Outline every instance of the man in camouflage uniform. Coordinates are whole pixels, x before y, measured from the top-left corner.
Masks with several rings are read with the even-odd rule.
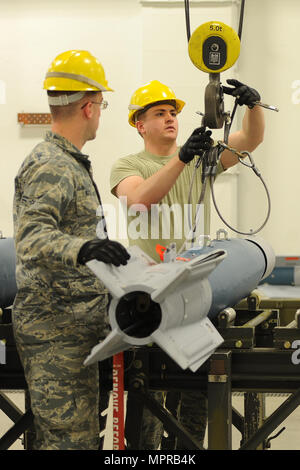
[[[84,368],[83,362],[95,344],[105,337],[108,331],[107,311],[108,293],[104,286],[84,264],[92,258],[118,266],[127,263],[129,255],[123,246],[107,237],[104,217],[101,218],[101,202],[99,193],[93,180],[89,157],[80,151],[85,142],[95,138],[101,112],[108,104],[103,100],[102,92],[110,91],[101,63],[87,51],[68,51],[59,55],[53,62],[46,76],[44,88],[48,90],[48,97],[53,120],[52,131],[47,133],[45,140],[36,146],[23,163],[15,179],[14,222],[17,264],[16,273],[18,291],[13,308],[13,322],[15,338],[27,381],[35,423],[36,438],[35,449],[72,450],[98,449],[99,445],[99,396],[98,363]]]
[[[130,226],[135,217],[134,209],[128,216],[128,236],[130,245],[138,245],[150,256],[158,262],[160,258],[156,248],[157,244],[165,247],[175,241],[178,251],[185,244],[184,222],[183,217],[176,217],[174,210],[173,219],[164,220],[163,206],[171,207],[176,206],[182,209],[181,214],[184,214],[184,205],[190,202],[194,220],[199,197],[202,192],[201,170],[197,171],[191,193],[189,192],[194,170],[193,159],[211,147],[212,142],[210,137],[211,131],[206,131],[203,127],[195,130],[185,144],[180,149],[176,142],[178,131],[177,115],[185,105],[184,101],[178,99],[170,88],[155,80],[137,89],[132,96],[129,107],[129,124],[137,129],[144,140],[144,149],[138,153],[121,158],[113,166],[111,173],[111,192],[118,197],[126,197],[128,206],[137,205],[136,212],[143,211],[148,212],[148,233],[131,233]],[[264,127],[264,116],[261,108],[252,104],[261,99],[257,91],[235,80],[227,80],[232,87],[223,87],[224,92],[237,97],[238,104],[248,106],[243,121],[242,129],[229,135],[229,145],[235,149],[252,151],[263,141]],[[206,395],[199,391],[184,391],[181,395],[180,421],[196,440],[203,445],[207,418]],[[150,449],[157,449],[162,435],[162,426],[159,420],[145,408],[140,439],[141,448]],[[198,235],[210,235],[210,193],[208,184],[204,192],[203,209],[198,221]],[[238,162],[237,157],[226,149],[221,155],[217,168],[217,175]],[[156,222],[160,230],[153,233],[159,236],[152,237],[152,228]],[[164,226],[170,225],[169,236],[164,235]],[[161,392],[153,392],[154,398],[161,400]],[[175,233],[182,225],[182,236],[176,237]],[[176,449],[184,449],[183,444],[179,442]],[[166,211],[166,215],[171,213]]]

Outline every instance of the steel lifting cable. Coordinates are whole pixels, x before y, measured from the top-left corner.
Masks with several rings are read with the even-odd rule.
[[[261,181],[263,185],[266,192],[268,204],[268,208],[266,217],[264,221],[261,226],[257,229],[249,232],[243,232],[236,229],[229,225],[227,221],[225,221],[218,208],[215,197],[214,188],[214,184],[215,176],[211,175],[210,178],[211,193],[214,206],[217,213],[220,218],[225,225],[236,233],[242,235],[251,236],[256,234],[262,230],[268,221],[270,216],[271,208],[271,201],[269,191],[265,182],[259,171],[255,165],[252,155],[247,151],[239,152],[220,141],[218,141],[218,144],[225,149],[226,149],[237,155],[239,162],[245,166],[252,169],[256,175]],[[248,157],[250,161],[250,165],[244,161],[245,157]]]
[[[238,35],[240,40],[241,40],[242,32],[243,25],[244,13],[245,0],[242,0],[241,3],[240,15],[239,22]]]
[[[197,170],[201,163],[203,157],[199,157],[195,165],[192,176],[190,184],[189,192],[188,197],[188,225],[190,232],[194,234],[197,226],[197,217],[198,211],[195,213],[193,229],[191,229],[192,225],[191,216],[191,208],[192,204],[191,203],[192,191]],[[201,191],[200,196],[197,203],[198,209],[204,198],[205,191],[206,187],[206,178],[204,182],[203,182]],[[194,242],[194,235],[191,241]]]
[[[205,158],[207,153],[208,152],[203,152],[202,156],[199,156],[195,165],[194,168],[190,185],[188,199],[188,219],[189,235],[192,233],[191,243],[194,243],[195,239],[195,233],[197,226],[197,218],[198,212],[202,203],[204,199],[205,194],[206,190],[207,178],[206,176],[202,182],[202,186],[200,195],[197,204],[198,208],[195,213],[194,220],[193,228],[192,229],[191,216],[190,209],[192,205],[191,202],[192,189],[194,184],[194,180],[196,175],[197,170]],[[185,248],[185,244],[187,240],[187,236],[183,243],[178,251],[179,255]]]
[[[185,4],[185,11],[186,25],[187,39],[189,43],[191,33],[190,30],[190,23],[189,6],[189,0],[184,0]]]
[[[213,203],[216,211],[219,217],[226,226],[233,231],[241,235],[250,236],[254,235],[261,231],[269,220],[271,209],[271,201],[269,191],[265,182],[261,174],[258,169],[255,165],[253,158],[250,152],[244,151],[239,152],[236,150],[230,147],[222,141],[218,141],[218,147],[228,150],[235,154],[238,158],[239,162],[245,166],[252,169],[256,175],[261,181],[264,187],[267,196],[268,206],[267,214],[265,219],[261,226],[258,229],[247,232],[240,231],[233,227],[225,220],[220,211],[217,205],[214,189],[215,175],[210,175],[210,186],[212,198]],[[192,189],[194,182],[195,175],[200,163],[201,158],[199,158],[195,166],[193,173],[189,192],[188,203],[189,208],[191,204],[191,197]],[[199,205],[203,202],[206,186],[207,177],[205,179],[202,188],[200,196],[197,204]],[[195,218],[195,222],[191,231],[191,225],[190,212],[188,212],[189,220],[188,218],[189,224],[190,232],[195,233],[197,224],[197,212]],[[244,157],[248,157],[250,161],[250,164],[245,162]],[[194,235],[191,241],[194,242]],[[182,251],[184,247],[182,246],[180,251]]]
[[[240,15],[239,19],[238,36],[240,40],[241,41],[243,26],[244,14],[245,0],[242,0],[241,3]],[[230,131],[231,125],[233,121],[236,111],[238,104],[236,98],[234,105],[230,118],[230,123],[228,128],[228,132]]]

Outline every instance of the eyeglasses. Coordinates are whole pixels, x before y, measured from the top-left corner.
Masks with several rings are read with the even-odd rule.
[[[89,101],[84,104],[81,108],[82,109],[89,103],[97,104],[100,105],[101,110],[102,109],[106,109],[108,106],[108,102],[105,100],[104,100],[100,102],[93,101]]]

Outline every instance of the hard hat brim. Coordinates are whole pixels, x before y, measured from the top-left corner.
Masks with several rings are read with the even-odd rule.
[[[143,107],[139,107],[139,109],[134,109],[134,107],[130,108],[129,116],[128,120],[129,124],[133,127],[136,127],[135,118],[136,114],[144,109],[146,110],[153,106],[157,105],[163,100],[159,100],[149,103]],[[176,103],[176,109],[178,114],[181,112],[186,103],[182,100],[175,98],[177,99],[164,100],[162,101],[167,101],[166,102],[170,101],[175,101]],[[152,106],[148,106],[151,105],[153,105]]]

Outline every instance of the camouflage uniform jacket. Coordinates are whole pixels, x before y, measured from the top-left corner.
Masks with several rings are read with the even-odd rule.
[[[35,296],[47,304],[57,308],[68,313],[65,307],[72,305],[72,316],[86,316],[87,310],[96,308],[98,295],[107,292],[104,286],[91,272],[88,268],[77,264],[77,256],[81,247],[86,241],[96,238],[96,227],[99,220],[96,213],[101,207],[100,197],[92,177],[88,157],[82,153],[72,144],[60,135],[48,131],[44,141],[38,144],[24,161],[15,179],[14,216],[14,234],[16,246],[16,277],[18,293],[13,307],[24,306],[24,298],[27,298],[27,304],[30,309],[31,298],[36,303]]]

